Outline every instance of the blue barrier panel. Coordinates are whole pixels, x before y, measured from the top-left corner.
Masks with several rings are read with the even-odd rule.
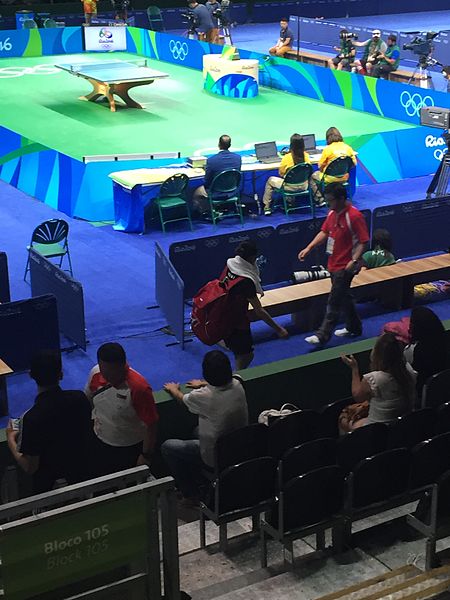
[[[387,229],[391,234],[393,242],[393,253],[398,258],[405,258],[423,254],[441,251],[447,251],[450,245],[450,197],[425,200],[395,205],[379,207],[373,211],[372,224],[372,231],[378,228]]]
[[[0,357],[15,371],[21,371],[29,369],[32,355],[39,350],[56,349],[60,348],[57,307],[56,298],[51,295],[44,295],[39,297],[2,304],[0,304]]]
[[[65,27],[61,28],[24,29],[0,31],[0,58],[27,56],[36,56],[78,53],[83,51],[82,32],[82,27]]]
[[[31,289],[33,297],[48,294],[54,295],[57,301],[60,331],[84,350],[86,350],[86,333],[84,307],[84,297],[82,285],[67,273],[35,251],[30,249],[30,267]]]
[[[163,313],[174,336],[184,350],[184,284],[176,269],[163,251],[159,244],[155,241],[155,287],[156,299]]]
[[[10,297],[9,272],[8,271],[8,262],[6,253],[0,251],[0,303],[10,302],[11,298]]]
[[[276,230],[272,227],[263,227],[256,229],[230,233],[192,240],[174,243],[170,245],[169,254],[172,263],[183,280],[185,287],[185,298],[191,298],[207,282],[218,277],[225,266],[227,259],[234,256],[234,251],[239,244],[244,241],[253,240],[256,244],[260,254],[265,260],[261,275],[263,284],[269,284],[277,281],[277,250],[274,243]]]

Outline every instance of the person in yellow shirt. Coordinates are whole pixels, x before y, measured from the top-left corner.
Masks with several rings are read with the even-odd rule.
[[[298,134],[293,134],[290,139],[290,143],[289,152],[283,156],[279,169],[279,177],[272,176],[267,180],[263,197],[264,214],[269,217],[272,213],[271,207],[273,191],[281,189],[286,172],[292,167],[300,163],[311,163],[310,158],[307,152],[305,152],[305,146],[303,137]],[[305,191],[308,187],[308,181],[302,184],[289,186],[289,191]]]
[[[350,178],[348,173],[341,177],[325,176],[324,172],[330,163],[337,158],[347,156],[351,158],[354,165],[357,165],[356,155],[353,149],[343,141],[343,138],[339,130],[335,127],[330,127],[326,132],[326,141],[327,145],[322,152],[321,156],[318,163],[318,171],[314,172],[310,182],[314,198],[319,205],[325,205],[323,196],[318,184],[324,179],[325,184],[336,182],[345,182]]]
[[[86,27],[91,25],[92,17],[97,15],[97,0],[80,0],[83,4],[83,8],[85,17],[85,23]]]

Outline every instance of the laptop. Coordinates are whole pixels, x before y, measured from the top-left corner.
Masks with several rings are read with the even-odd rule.
[[[280,162],[280,160],[277,149],[276,142],[272,140],[272,142],[259,143],[255,144],[255,152],[257,160],[263,164],[267,164]]]
[[[305,146],[305,151],[312,157],[320,156],[322,152],[322,150],[317,148],[316,143],[315,134],[306,134],[302,136],[304,140]]]

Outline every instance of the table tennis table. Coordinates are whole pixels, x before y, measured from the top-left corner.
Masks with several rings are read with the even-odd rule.
[[[167,78],[168,74],[148,68],[144,60],[145,66],[140,66],[135,63],[117,60],[110,61],[89,62],[70,64],[58,64],[54,66],[68,72],[73,75],[83,78],[90,82],[93,87],[92,92],[85,96],[81,96],[80,99],[96,102],[99,98],[106,98],[109,102],[111,112],[116,110],[114,95],[120,97],[129,108],[144,108],[129,96],[129,90],[134,87],[151,84],[156,79]]]

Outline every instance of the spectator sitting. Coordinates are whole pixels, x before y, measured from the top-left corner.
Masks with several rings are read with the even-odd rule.
[[[242,159],[240,155],[236,153],[230,152],[231,138],[229,135],[221,135],[218,142],[219,152],[208,158],[206,164],[204,180],[204,185],[199,187],[194,191],[193,198],[193,206],[202,214],[209,214],[209,205],[207,199],[207,191],[210,187],[215,177],[223,171],[235,169],[239,171],[241,170]]]
[[[289,152],[283,156],[280,164],[279,171],[280,177],[271,176],[267,181],[263,197],[264,213],[266,216],[270,216],[272,212],[271,207],[273,191],[280,189],[283,183],[283,179],[287,171],[295,165],[302,163],[311,163],[309,155],[305,150],[304,138],[298,134],[293,134],[290,139],[290,143]],[[307,189],[309,184],[308,181],[302,184],[288,187],[289,191],[295,191],[293,190],[303,191]]]
[[[342,356],[343,362],[352,369],[352,397],[358,403],[368,403],[368,415],[363,417],[361,409],[356,419],[352,418],[352,405],[343,410],[340,420],[340,426],[342,430],[347,432],[370,423],[388,423],[405,414],[409,413],[414,407],[415,395],[415,383],[416,375],[411,367],[404,359],[402,346],[392,333],[384,333],[378,339],[372,351],[370,359],[372,371],[364,375],[361,380],[358,364],[353,355]]]
[[[428,378],[437,373],[449,367],[448,352],[444,326],[436,314],[430,309],[424,306],[417,306],[412,309],[409,328],[411,341],[411,345],[406,347],[405,352],[405,357],[412,367],[417,373],[417,390],[418,398],[421,398],[423,388]]]
[[[330,163],[337,158],[347,156],[351,158],[354,165],[357,164],[355,152],[350,146],[344,143],[342,135],[336,127],[330,127],[326,132],[326,141],[327,145],[322,152],[318,165],[318,170],[313,173],[310,181],[313,194],[316,201],[320,206],[325,205],[324,198],[320,190],[317,182],[323,182],[327,185],[334,182],[338,182],[342,183],[348,181],[349,177],[348,173],[341,177],[327,176],[323,174]]]
[[[98,364],[92,369],[85,390],[86,394],[93,404],[93,412],[95,439],[93,456],[95,463],[94,471],[97,476],[105,475],[144,464],[149,464],[156,440],[156,427],[158,416],[151,387],[141,374],[129,367],[123,347],[117,343],[104,343],[97,351]]]
[[[183,440],[171,439],[164,442],[161,448],[162,455],[175,479],[178,488],[186,500],[185,504],[195,504],[198,500],[203,465],[213,468],[214,464],[214,450],[217,439],[224,434],[248,425],[248,411],[244,388],[238,379],[233,377],[230,361],[222,351],[209,351],[204,357],[202,367],[204,380],[192,380],[187,384],[194,390],[187,394],[183,394],[178,383],[165,383],[164,388],[174,398],[185,405],[190,412],[199,415],[198,439]]]
[[[380,229],[375,230],[372,236],[371,250],[364,253],[362,257],[363,263],[362,269],[368,269],[391,265],[397,261],[391,251],[392,249],[392,240],[389,232],[385,229]]]
[[[18,427],[11,420],[7,430],[8,445],[14,458],[22,469],[32,476],[33,493],[37,494],[51,490],[58,479],[65,479],[70,485],[91,477],[88,467],[89,453],[89,444],[92,436],[91,409],[90,403],[82,391],[62,390],[59,384],[63,376],[61,358],[59,351],[41,351],[32,357],[30,375],[37,385],[37,395],[33,406],[24,414]]]

